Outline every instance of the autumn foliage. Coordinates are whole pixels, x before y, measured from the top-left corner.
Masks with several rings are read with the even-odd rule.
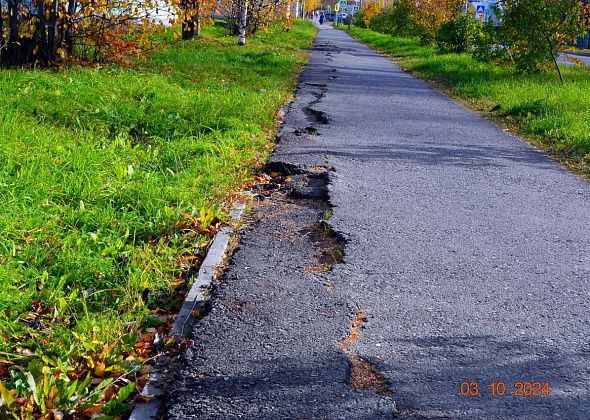
[[[383,7],[382,2],[374,1],[368,1],[363,3],[360,10],[359,16],[362,22],[360,22],[363,27],[368,27],[372,19],[383,11]]]
[[[304,4],[305,9],[305,13],[308,13],[321,8],[322,2],[321,4],[321,0],[306,0],[306,2]]]
[[[176,9],[180,10],[179,17],[182,27],[182,38],[188,40],[200,35],[202,26],[203,26],[211,22],[211,17],[217,8],[218,2],[214,0],[176,0],[180,2],[174,5]]]
[[[450,21],[460,13],[460,7],[464,2],[460,0],[422,0],[418,2],[410,0],[397,0],[383,12],[383,4],[379,1],[365,3],[360,11],[363,19],[362,25],[377,31],[397,36],[418,36],[424,44],[434,43],[438,29],[444,24]]]
[[[437,31],[444,24],[450,21],[460,13],[460,6],[465,2],[462,0],[420,0],[420,2],[416,2],[414,6],[415,9],[412,14],[412,18],[414,25],[419,30],[419,35],[423,43],[428,44],[434,43]]]
[[[75,59],[92,62],[127,59],[139,54],[149,44],[150,36],[168,26],[181,26],[182,38],[186,40],[199,35],[202,26],[208,24],[215,13],[221,13],[229,18],[230,26],[235,26],[236,18],[243,6],[248,8],[248,33],[254,33],[258,28],[266,27],[278,20],[285,21],[288,28],[292,22],[291,10],[293,3],[289,0],[141,0],[1,0],[0,5],[0,63],[11,65],[34,64],[50,64]]]
[[[553,67],[559,74],[560,79],[563,80],[558,61],[559,54],[565,52],[566,47],[575,43],[577,37],[587,32],[590,28],[590,8],[588,1],[572,0],[499,0],[491,7],[495,18],[482,22],[474,16],[475,9],[470,8],[468,12],[461,12],[465,0],[397,0],[385,11],[370,16],[367,12],[373,3],[366,3],[362,10],[364,21],[357,20],[358,25],[368,27],[376,31],[402,37],[418,37],[422,44],[435,44],[444,52],[470,52],[477,60],[510,63],[525,72],[538,72]],[[578,60],[569,57],[570,61],[581,63]]]
[[[230,31],[233,35],[237,35],[239,31],[239,27],[240,13],[243,7],[247,7],[246,29],[246,33],[250,35],[255,34],[257,31],[266,29],[275,24],[280,24],[287,30],[293,25],[294,19],[293,9],[294,1],[290,0],[251,0],[247,1],[241,0],[228,0],[220,4],[220,12],[226,17]]]
[[[120,1],[108,0],[9,0],[0,4],[0,60],[7,64],[46,63],[63,60],[75,53],[82,58],[97,61],[105,58],[116,44],[112,43],[113,39],[121,39],[127,35],[130,29],[146,29],[155,25],[155,12],[158,7],[156,0],[149,0],[138,2],[127,0]],[[133,50],[142,41],[138,39],[131,43],[124,43]]]

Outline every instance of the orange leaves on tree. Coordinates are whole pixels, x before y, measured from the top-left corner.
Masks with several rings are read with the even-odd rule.
[[[421,40],[425,43],[430,44],[434,42],[437,30],[445,23],[451,20],[460,13],[460,8],[464,1],[462,0],[421,0],[414,5],[415,10],[412,14],[412,19],[415,26],[419,29]]]
[[[305,9],[305,13],[308,13],[321,8],[321,0],[306,0],[304,3]]]
[[[368,1],[363,3],[360,10],[363,22],[366,28],[368,27],[371,20],[374,17],[379,14],[383,11],[383,5],[381,1]]]

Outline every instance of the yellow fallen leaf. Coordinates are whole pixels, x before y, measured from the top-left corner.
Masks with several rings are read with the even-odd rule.
[[[101,362],[96,362],[94,372],[96,376],[101,377],[104,375],[105,371],[105,364]]]

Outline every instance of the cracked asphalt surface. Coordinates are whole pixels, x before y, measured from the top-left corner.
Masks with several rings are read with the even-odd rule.
[[[343,262],[329,272],[307,270],[321,251],[321,242],[310,233],[326,213],[326,204],[320,199],[269,198],[256,207],[217,290],[209,316],[196,324],[193,336],[195,342],[178,365],[167,408],[167,418],[316,418],[339,419],[406,418],[590,418],[590,284],[590,184],[576,177],[533,148],[401,70],[397,65],[338,30],[322,27],[271,160],[301,167],[333,167],[329,183],[330,225],[347,240]],[[347,348],[372,364],[388,379],[392,397],[349,389],[350,362],[336,344],[349,334],[351,316],[361,307],[366,317],[359,339]],[[549,383],[551,395],[491,397],[488,384],[501,379],[512,394],[516,380]],[[463,398],[458,390],[462,381],[478,381],[483,395]]]

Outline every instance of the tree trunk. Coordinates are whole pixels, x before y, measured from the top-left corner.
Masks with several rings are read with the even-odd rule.
[[[238,45],[245,45],[246,41],[247,20],[247,16],[248,0],[242,0],[240,12],[239,30]]]
[[[285,18],[286,18],[285,26],[285,30],[288,31],[289,31],[290,27],[291,13],[291,4],[290,0],[286,0],[285,5],[286,3],[286,14]]]
[[[57,45],[57,23],[59,8],[59,0],[53,0],[49,20],[48,31],[47,56],[48,60],[54,59],[58,48]]]
[[[195,15],[194,18],[195,36],[198,36],[197,37],[201,35],[201,0],[198,0],[197,2]]]
[[[562,74],[557,61],[556,57],[554,53],[554,46],[551,40],[549,35],[545,34],[544,34],[548,44],[549,51],[555,67],[558,73],[560,81],[563,85],[564,82]]]
[[[3,17],[3,12],[2,1],[0,1],[0,62],[4,61],[3,60],[4,54],[4,47],[5,43],[4,42],[4,35],[3,28],[4,24]]]
[[[189,40],[194,38],[194,22],[191,18],[187,18],[183,21],[182,28],[182,39],[185,40]]]
[[[184,3],[184,15],[182,25],[182,40],[189,40],[194,38],[195,27],[194,22],[194,4],[193,0],[186,0]]]
[[[74,38],[73,23],[73,19],[75,12],[77,4],[77,0],[68,0],[68,8],[67,12],[68,14],[66,22],[67,22],[67,28],[65,29],[63,37],[66,50],[70,55],[73,50]]]
[[[39,53],[41,57],[42,61],[47,62],[49,58],[47,44],[47,29],[46,20],[45,5],[44,0],[38,0],[37,5],[37,16],[39,19]]]
[[[8,53],[9,60],[12,64],[16,64],[18,61],[18,36],[19,32],[18,19],[18,7],[17,0],[8,0],[7,5],[8,5],[9,21]]]

